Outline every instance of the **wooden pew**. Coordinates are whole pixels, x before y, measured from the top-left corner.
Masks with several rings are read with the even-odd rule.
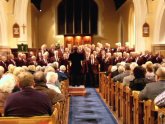
[[[0,117],[0,124],[59,124],[58,119],[58,111],[55,107],[53,114],[50,116],[42,116],[26,117]]]
[[[158,124],[165,124],[165,108],[160,108],[162,109],[158,109]]]
[[[60,124],[65,124],[67,119],[66,116],[67,118],[67,113],[68,107],[67,109],[69,102],[68,104],[69,90],[68,92],[69,86],[69,81],[67,80],[63,81],[60,83],[62,84],[61,87],[61,93],[64,95],[66,100],[62,102],[60,102],[60,108],[61,112],[60,110],[61,113]]]
[[[127,124],[126,121],[127,120],[126,117],[127,112],[126,109],[126,87],[123,85],[122,84],[123,88],[123,97],[122,101],[123,99],[122,105],[123,103],[122,108],[123,106],[122,115],[122,120],[123,124]]]
[[[119,94],[120,96],[119,89],[119,82],[116,82],[115,85],[115,110],[118,117],[121,117],[119,115],[120,107]]]
[[[0,107],[0,117],[1,115],[2,117],[4,112],[2,111],[4,111],[3,108],[4,107]]]
[[[115,92],[116,94],[115,89],[116,85],[111,79],[111,106],[113,111],[115,111]]]
[[[62,107],[63,107],[61,103],[59,102],[58,102],[53,106],[55,110],[55,108],[56,108],[58,112],[58,123],[61,124],[62,122],[63,117],[62,119],[63,114],[62,116],[63,112],[62,113],[63,109]]]
[[[109,88],[109,98],[108,96],[109,99],[108,106],[112,106],[112,84],[111,77],[108,77],[109,84],[108,82]]]
[[[158,112],[156,111],[158,111],[155,107],[155,103],[154,105],[153,101],[149,100],[145,101],[144,102],[144,124],[154,124],[155,122],[156,120],[157,122],[157,116]]]
[[[124,101],[123,99],[124,99],[123,93],[124,91],[124,87],[122,83],[119,83],[119,88],[118,86],[119,92],[119,104],[118,117],[120,117],[122,120],[122,122],[124,118],[123,117]]]
[[[104,97],[106,101],[106,103],[109,103],[109,80],[108,76],[105,75],[105,91],[104,95],[106,95]]]
[[[139,100],[139,93],[141,92],[137,91],[133,91],[132,95],[133,93],[133,114],[134,124],[143,124],[144,108],[143,110],[144,106],[144,102],[140,101]]]
[[[132,111],[133,105],[133,98],[131,89],[127,86],[126,85],[125,89],[126,103],[125,101],[126,111],[126,124],[133,124],[133,109]]]
[[[103,81],[104,83],[104,78],[105,72],[99,72],[99,91],[102,95],[103,93],[102,89],[103,90],[104,90],[103,87],[102,83],[103,84],[104,84]]]
[[[107,98],[108,100],[107,101],[107,105],[110,106],[111,98],[111,77],[109,76],[107,76],[108,87],[108,91],[106,92],[108,92],[107,96],[108,94]]]
[[[119,108],[120,110],[119,97],[120,93],[119,92],[119,82],[115,82],[115,89],[114,87],[115,91],[115,110],[118,117],[119,117]]]

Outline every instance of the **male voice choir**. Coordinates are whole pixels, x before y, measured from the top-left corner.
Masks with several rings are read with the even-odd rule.
[[[27,53],[18,53],[17,57],[12,54],[10,54],[6,57],[7,56],[0,56],[0,64],[4,69],[6,73],[8,70],[9,65],[11,64],[15,66],[25,66],[34,65],[40,67],[46,66],[55,63],[59,65],[64,65],[66,68],[65,74],[66,72],[70,78],[71,85],[75,86],[76,85],[82,85],[82,84],[87,86],[98,87],[98,77],[99,71],[104,72],[108,71],[108,67],[110,67],[110,65],[115,65],[118,63],[123,62],[128,63],[135,62],[139,65],[144,65],[147,61],[151,61],[153,63],[161,63],[163,59],[163,58],[159,53],[155,54],[150,53],[152,52],[145,51],[144,53],[140,52],[135,52],[134,49],[130,48],[127,46],[123,47],[120,45],[116,46],[116,48],[111,48],[110,44],[108,43],[102,44],[98,42],[96,45],[92,44],[88,44],[70,47],[66,47],[60,46],[60,48],[56,48],[54,44],[52,44],[49,49],[46,44],[43,44],[36,54],[32,52],[34,51],[31,51]]]

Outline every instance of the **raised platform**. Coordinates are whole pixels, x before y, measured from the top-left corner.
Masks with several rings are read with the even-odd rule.
[[[84,86],[85,85],[80,85],[79,87],[75,87],[71,86],[69,88],[69,94],[72,96],[85,96],[86,94],[86,90]]]

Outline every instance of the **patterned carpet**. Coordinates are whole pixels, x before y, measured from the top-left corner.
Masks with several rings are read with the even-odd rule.
[[[87,88],[87,95],[85,96],[75,96],[71,97],[70,109],[69,118],[69,124],[117,124],[117,123],[111,112],[110,112],[105,104],[101,99],[94,88]]]

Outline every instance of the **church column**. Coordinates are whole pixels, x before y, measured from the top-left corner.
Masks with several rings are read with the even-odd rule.
[[[0,2],[0,54],[3,54],[7,52],[10,52],[10,50],[8,46],[8,42],[7,29],[7,19],[5,11],[5,8],[7,5],[6,1],[2,1],[2,0]]]
[[[146,49],[147,43],[147,39],[144,38],[142,34],[142,27],[145,22],[147,11],[145,6],[141,6],[144,4],[141,4],[145,1],[139,0],[133,0],[135,12],[135,16],[136,32],[136,37],[135,50],[138,51],[145,51]]]

